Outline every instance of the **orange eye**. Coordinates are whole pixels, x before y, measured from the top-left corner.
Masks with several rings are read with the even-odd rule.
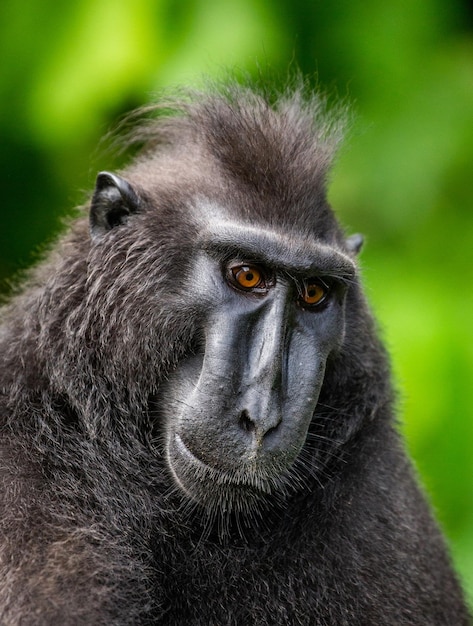
[[[327,289],[319,283],[314,281],[304,283],[301,298],[304,304],[311,306],[317,305],[322,302],[325,298],[327,293]]]
[[[237,286],[238,286],[245,290],[249,290],[264,286],[264,281],[262,273],[257,267],[249,265],[241,265],[231,268],[231,274]]]

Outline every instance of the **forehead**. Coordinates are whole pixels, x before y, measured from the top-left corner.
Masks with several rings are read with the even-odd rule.
[[[194,207],[193,215],[197,221],[199,236],[198,246],[212,256],[219,258],[237,258],[243,260],[255,260],[275,268],[304,275],[312,275],[323,274],[348,279],[352,278],[356,272],[356,266],[348,254],[337,246],[317,240],[313,235],[291,229],[284,230],[270,225],[265,225],[247,220],[238,221],[220,205],[211,201],[201,200]]]

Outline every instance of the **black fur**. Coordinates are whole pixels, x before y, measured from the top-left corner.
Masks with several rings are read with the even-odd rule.
[[[293,487],[244,512],[228,513],[194,504],[175,484],[163,455],[166,379],[199,347],[203,303],[188,285],[200,240],[199,200],[223,207],[234,220],[325,243],[351,257],[361,244],[360,238],[347,243],[325,199],[326,175],[341,126],[325,115],[319,98],[304,99],[299,92],[281,98],[272,106],[248,89],[230,88],[224,92],[161,105],[176,112],[141,126],[133,139],[147,142],[141,154],[122,175],[131,183],[106,196],[108,202],[133,200],[133,211],[123,209],[90,236],[86,209],[0,315],[0,467],[3,495],[0,505],[0,623],[6,626],[85,625],[101,626],[155,624],[174,626],[289,625],[390,625],[461,626],[471,623],[441,535],[419,490],[395,428],[388,363],[356,278],[349,286],[346,297],[347,318],[343,345],[328,361],[322,390],[306,442],[292,475]],[[103,201],[98,190],[94,202]]]

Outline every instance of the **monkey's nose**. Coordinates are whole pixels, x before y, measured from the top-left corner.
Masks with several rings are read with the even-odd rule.
[[[253,418],[249,411],[245,409],[239,415],[238,423],[241,429],[253,436],[257,443],[261,444],[263,439],[269,435],[277,429],[282,420],[280,416],[276,417],[273,419],[257,418]]]

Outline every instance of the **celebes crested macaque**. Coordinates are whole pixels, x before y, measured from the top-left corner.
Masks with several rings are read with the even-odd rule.
[[[326,175],[341,135],[339,122],[326,112],[322,99],[295,91],[271,103],[262,93],[236,85],[165,104],[134,135],[146,145],[121,174],[100,173],[89,205],[1,312],[0,340],[1,498],[0,523],[0,623],[6,626],[132,626],[156,624],[170,626],[384,626],[466,626],[471,621],[442,537],[419,490],[394,422],[389,366],[361,289],[356,258],[363,239],[345,236],[326,199]]]

